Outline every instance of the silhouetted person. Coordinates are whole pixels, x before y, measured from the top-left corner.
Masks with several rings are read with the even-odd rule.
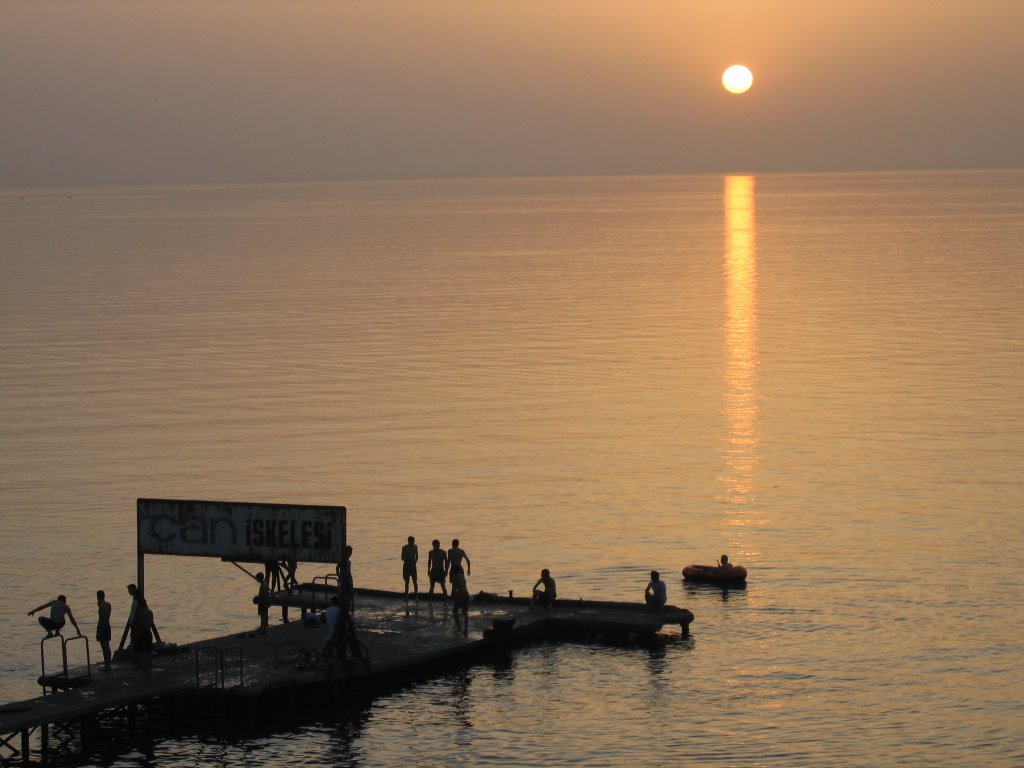
[[[429,552],[428,557],[428,570],[430,582],[429,594],[433,595],[435,584],[439,584],[444,596],[448,596],[447,588],[445,582],[448,569],[448,558],[446,552],[441,549],[440,541],[436,539],[432,541],[432,548]]]
[[[268,586],[271,592],[275,592],[280,590],[283,579],[282,564],[278,561],[265,561],[265,572],[268,576]]]
[[[657,612],[662,611],[667,601],[667,586],[660,578],[659,571],[650,571],[650,581],[645,590],[645,599],[648,611]]]
[[[555,580],[551,577],[549,569],[542,569],[540,577],[533,587],[531,600],[529,606],[531,609],[536,605],[543,607],[552,607],[556,598],[556,589]]]
[[[76,630],[78,637],[82,634],[80,630],[64,595],[60,595],[56,598],[28,612],[27,615],[31,616],[38,612],[48,608],[50,612],[49,616],[40,616],[37,621],[47,632],[47,637],[58,635],[68,619]]]
[[[112,609],[111,604],[105,600],[105,593],[102,589],[96,592],[98,615],[95,637],[101,648],[104,661],[104,670],[111,670],[111,653],[110,642],[112,638],[112,631],[110,620]]]
[[[270,590],[264,573],[257,573],[256,578],[258,585],[258,593],[256,597],[260,622],[259,633],[266,633],[269,625]]]
[[[410,579],[413,585],[414,593],[418,595],[418,578],[417,574],[418,550],[413,536],[409,536],[407,540],[409,542],[401,549],[401,558],[403,565],[404,593],[408,596]]]
[[[351,613],[354,613],[354,585],[351,560],[353,549],[351,546],[345,546],[342,562],[338,566],[339,587],[341,594],[341,600],[343,607]]]
[[[452,546],[447,552],[449,578],[454,586],[456,576],[461,575],[466,576],[471,575],[471,563],[469,558],[465,551],[460,548],[458,539],[452,539]],[[465,562],[465,569],[463,569],[462,562]]]
[[[123,649],[128,639],[133,628],[139,600],[143,597],[142,592],[135,583],[129,583],[126,588],[129,594],[132,598],[132,602],[127,622],[119,644],[119,650]],[[153,634],[157,642],[160,642],[159,633],[154,624],[152,628]]]
[[[136,611],[132,628],[132,647],[136,655],[137,661],[147,678],[151,676],[153,643],[153,633],[155,625],[153,612],[151,611],[145,598],[140,596],[137,600]]]
[[[285,587],[289,592],[293,589],[297,589],[299,585],[297,581],[297,561],[294,559],[290,559],[285,562]]]
[[[131,583],[126,586],[128,592],[132,599],[128,617],[119,645],[119,650],[123,649],[132,629],[135,616],[137,611],[138,601],[141,594],[136,584]]]
[[[724,569],[729,568],[731,564],[729,562],[728,555],[723,554],[720,559],[719,564],[719,568]]]
[[[338,636],[338,626],[340,617],[342,610],[337,596],[330,597],[330,605],[325,612],[327,636],[324,645],[324,653],[327,658],[331,658],[342,649]]]
[[[452,611],[455,624],[457,629],[461,629],[464,636],[468,636],[468,608],[470,597],[466,580],[465,574],[461,573],[456,573],[451,576],[453,605]],[[462,620],[460,626],[460,615]]]

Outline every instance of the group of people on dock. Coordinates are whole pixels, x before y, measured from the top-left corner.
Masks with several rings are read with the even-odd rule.
[[[468,611],[469,595],[466,576],[471,574],[469,557],[461,547],[458,539],[453,539],[451,549],[444,551],[438,539],[434,539],[428,554],[429,595],[433,596],[435,586],[439,586],[444,597],[448,596],[445,582],[446,578],[452,584],[453,613],[458,624],[461,614],[464,629],[468,624]],[[411,584],[413,594],[418,595],[418,571],[419,553],[415,537],[410,535],[401,550],[402,572],[404,583],[404,594],[409,595]],[[552,607],[557,597],[556,583],[549,570],[545,567],[533,588],[529,607]],[[649,611],[661,612],[667,603],[667,587],[660,577],[660,572],[651,570],[650,581],[645,590],[645,602]]]
[[[123,648],[129,636],[131,640],[130,649],[147,677],[151,674],[153,642],[160,640],[153,613],[140,589],[134,583],[127,585],[127,590],[132,599],[129,615],[119,648]],[[64,594],[27,612],[29,616],[49,609],[49,615],[38,617],[39,624],[47,631],[46,638],[57,637],[68,621],[73,626],[78,637],[83,635]],[[98,614],[95,637],[99,644],[103,655],[103,669],[109,671],[112,667],[112,652],[110,644],[112,637],[111,617],[112,607],[103,590],[97,590],[96,597]]]
[[[440,540],[434,539],[427,556],[429,584],[429,595],[433,596],[435,588],[439,586],[443,597],[448,598],[446,579],[452,586],[451,594],[453,605],[453,617],[463,632],[468,634],[468,607],[470,598],[466,576],[471,576],[471,560],[465,551],[461,548],[459,539],[452,539],[451,546],[446,552],[441,546]],[[402,547],[401,554],[405,595],[409,594],[411,584],[414,595],[418,595],[418,569],[419,553],[414,536],[408,536],[407,544]]]

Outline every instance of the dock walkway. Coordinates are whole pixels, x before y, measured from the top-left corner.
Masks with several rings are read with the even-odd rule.
[[[322,661],[317,657],[328,635],[322,623],[311,624],[298,620],[272,626],[263,634],[251,630],[198,642],[155,657],[150,679],[130,662],[116,663],[111,672],[94,667],[88,685],[0,706],[0,763],[31,762],[30,734],[40,731],[39,755],[45,760],[47,728],[56,723],[83,722],[107,710],[141,705],[161,698],[188,696],[198,701],[212,695],[221,703],[227,696],[240,703],[277,695],[291,697],[327,687],[336,695],[367,695],[380,688],[441,673],[455,664],[467,664],[482,653],[550,638],[595,638],[612,636],[636,639],[651,638],[666,625],[679,625],[684,636],[694,616],[689,611],[669,606],[661,613],[647,613],[642,605],[591,601],[558,601],[555,607],[529,609],[527,599],[480,594],[470,603],[468,632],[460,631],[451,618],[451,602],[376,590],[355,590],[355,629],[366,653],[364,658]],[[274,593],[271,604],[306,610],[323,609],[328,592],[307,586],[299,593]]]

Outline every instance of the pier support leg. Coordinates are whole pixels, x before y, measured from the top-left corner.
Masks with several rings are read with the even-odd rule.
[[[21,732],[21,744],[22,764],[26,766],[30,764],[30,753],[29,730],[24,728]]]

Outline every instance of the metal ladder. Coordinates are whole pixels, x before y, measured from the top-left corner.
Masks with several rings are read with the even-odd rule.
[[[52,692],[76,688],[89,683],[92,677],[91,659],[88,639],[82,634],[67,639],[60,632],[44,637],[40,642],[41,673],[37,682],[42,686],[44,695],[48,693],[47,688]],[[71,676],[68,666],[68,645],[80,641],[84,642],[86,662],[85,673]],[[60,672],[47,675],[46,666],[46,642],[59,639],[61,643],[61,650],[62,668]]]

